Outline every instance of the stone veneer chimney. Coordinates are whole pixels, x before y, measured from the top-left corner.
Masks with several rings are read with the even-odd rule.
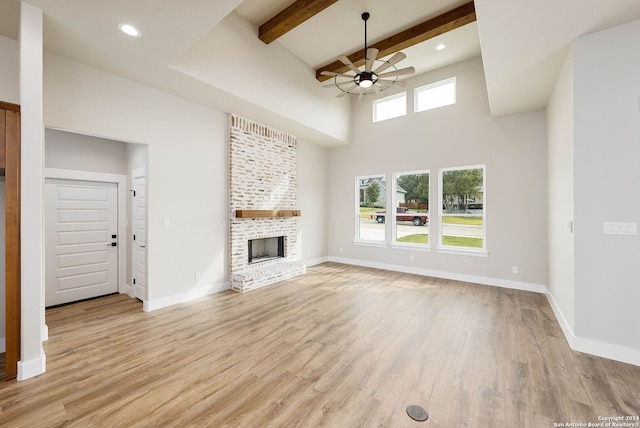
[[[297,210],[297,197],[296,193],[297,177],[297,141],[295,137],[285,133],[232,114],[230,118],[230,140],[229,159],[230,181],[230,264],[231,288],[236,291],[243,292],[267,285],[305,273],[307,269],[304,262],[300,257],[298,238],[298,217],[276,218],[236,218],[236,210]],[[248,240],[268,237],[285,236],[285,258],[248,265]]]

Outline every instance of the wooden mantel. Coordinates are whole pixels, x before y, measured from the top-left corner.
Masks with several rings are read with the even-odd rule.
[[[276,218],[297,217],[301,216],[301,210],[236,210],[235,214],[237,218]]]

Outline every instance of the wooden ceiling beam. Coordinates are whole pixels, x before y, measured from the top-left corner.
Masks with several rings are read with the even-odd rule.
[[[472,1],[454,9],[383,40],[375,44],[367,46],[370,48],[377,48],[379,51],[378,57],[381,58],[440,35],[470,23],[476,21],[475,5]],[[331,76],[324,76],[320,74],[323,71],[330,71],[340,73],[345,73],[350,69],[339,61],[335,61],[316,70],[316,78],[320,81],[325,81],[331,79]],[[347,56],[358,67],[364,64],[364,56],[363,49],[362,49]]]
[[[298,0],[259,27],[259,37],[264,43],[268,44],[290,31],[315,15],[338,1],[339,0]]]

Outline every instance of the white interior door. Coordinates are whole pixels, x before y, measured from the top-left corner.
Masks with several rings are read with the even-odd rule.
[[[133,189],[133,232],[134,236],[133,247],[133,271],[134,293],[135,297],[146,302],[147,270],[147,253],[146,249],[147,245],[146,234],[146,179],[144,167],[133,171],[132,175]]]
[[[45,187],[46,203],[45,246],[46,266],[45,305],[50,306],[118,292],[118,201],[117,184],[75,180],[47,179]]]

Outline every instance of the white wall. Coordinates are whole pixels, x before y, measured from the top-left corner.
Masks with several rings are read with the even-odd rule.
[[[567,55],[551,96],[547,109],[547,131],[548,209],[547,213],[548,221],[548,288],[551,295],[572,333],[575,329],[575,286],[574,235],[572,229],[574,218],[574,171],[573,162],[574,154],[573,145],[574,139],[573,92],[573,47]]]
[[[640,21],[633,22],[579,38],[574,43],[575,55],[574,69],[575,75],[575,143],[575,332],[577,336],[617,346],[635,350],[636,364],[640,364],[640,325],[638,319],[640,264],[640,236],[615,236],[603,234],[603,223],[608,222],[627,222],[640,223],[640,200],[638,196],[640,143]]]
[[[326,260],[328,249],[327,241],[328,235],[328,224],[327,217],[329,209],[328,186],[328,149],[309,142],[298,140],[297,161],[298,172],[297,179],[297,202],[302,214],[298,222],[299,234],[299,240],[301,247],[300,256],[307,261],[307,265],[312,265]]]
[[[20,104],[19,77],[19,46],[17,41],[1,36],[0,37],[0,101],[16,104]]]
[[[353,143],[350,147],[331,149],[329,159],[329,256],[369,264],[385,264],[412,271],[433,271],[453,277],[463,277],[481,282],[542,290],[546,280],[546,140],[544,111],[539,111],[494,119],[490,118],[481,58],[475,58],[408,80],[408,116],[373,124],[371,118],[371,99],[353,103]],[[354,180],[356,176],[384,172],[389,178],[395,172],[429,169],[431,173],[431,234],[436,230],[436,204],[438,168],[486,164],[487,194],[486,216],[488,257],[477,257],[395,249],[354,246]],[[457,77],[457,104],[421,113],[413,114],[413,88],[453,76]],[[512,266],[519,266],[519,274],[512,274]],[[410,255],[415,256],[415,262],[410,262]]]
[[[46,336],[44,308],[44,172],[42,163],[44,158],[43,93],[43,16],[42,10],[21,1],[20,40],[20,93],[21,115],[21,287],[21,348],[17,379],[23,380],[41,373],[45,370],[46,359],[42,344]]]
[[[322,87],[315,78],[315,70],[294,56],[279,43],[264,44],[257,36],[257,29],[236,12],[232,12],[216,25],[198,41],[172,62],[171,68],[202,81],[215,88],[230,93],[233,97],[220,96],[213,99],[210,103],[219,98],[234,104],[231,111],[226,105],[222,110],[243,116],[310,141],[343,146],[350,138],[350,109],[346,100],[335,98],[335,92]],[[251,106],[244,105],[248,100]]]
[[[85,171],[119,174],[125,175],[129,173],[127,169],[127,144],[123,142],[110,140],[79,134],[50,129],[45,129],[45,167],[54,168]]]

